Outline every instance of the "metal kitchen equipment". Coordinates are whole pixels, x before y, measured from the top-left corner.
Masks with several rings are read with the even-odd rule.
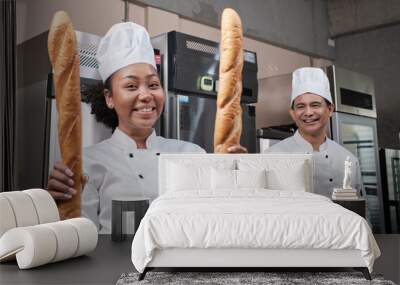
[[[335,106],[335,111],[332,116],[331,121],[331,133],[332,139],[342,145],[350,151],[359,159],[361,170],[362,179],[366,193],[367,208],[369,212],[369,219],[373,227],[373,231],[377,233],[385,233],[385,227],[383,205],[383,200],[381,182],[381,175],[379,161],[377,131],[376,115],[375,92],[374,81],[367,76],[342,68],[335,66],[329,66],[326,70],[330,83],[331,92]]]
[[[336,112],[339,112],[375,118],[377,117],[376,113],[375,92],[374,81],[369,77],[365,75],[352,71],[333,65],[326,68],[326,72],[330,82],[331,92],[335,105]]]

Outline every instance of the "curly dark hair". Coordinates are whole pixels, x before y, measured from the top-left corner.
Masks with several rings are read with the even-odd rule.
[[[95,85],[91,85],[82,91],[83,96],[87,102],[91,104],[91,113],[95,115],[96,121],[100,122],[110,128],[111,128],[113,132],[118,125],[118,119],[116,111],[113,109],[108,108],[105,98],[103,93],[104,89],[112,90],[111,81],[111,76],[104,82],[106,83],[100,82]]]

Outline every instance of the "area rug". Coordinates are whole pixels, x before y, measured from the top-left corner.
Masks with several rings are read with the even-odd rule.
[[[165,284],[178,285],[194,284],[233,285],[261,284],[274,285],[320,284],[329,285],[353,285],[364,284],[395,285],[393,281],[384,280],[381,275],[372,275],[373,281],[366,280],[361,272],[148,272],[144,280],[138,281],[139,273],[130,273],[122,274],[116,284],[119,285],[129,285],[138,284],[142,285],[149,284],[157,284],[161,285]]]

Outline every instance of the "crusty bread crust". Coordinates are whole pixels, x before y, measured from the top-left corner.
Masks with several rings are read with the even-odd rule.
[[[48,49],[49,55],[53,68],[53,79],[56,97],[56,103],[58,114],[58,131],[62,161],[66,165],[74,172],[74,187],[77,191],[77,195],[73,195],[71,199],[57,202],[61,219],[73,218],[81,215],[80,211],[81,205],[81,178],[82,170],[81,153],[82,149],[81,136],[81,106],[80,85],[79,58],[75,33],[69,16],[64,11],[59,11],[54,16],[50,28],[48,38]]]
[[[214,137],[214,153],[228,153],[227,149],[231,146],[240,144],[240,139],[242,128],[242,110],[240,104],[240,99],[242,91],[243,48],[243,36],[241,20],[239,16],[233,9],[227,8],[222,12],[221,29],[220,58],[219,77],[219,87],[217,101],[217,108]]]

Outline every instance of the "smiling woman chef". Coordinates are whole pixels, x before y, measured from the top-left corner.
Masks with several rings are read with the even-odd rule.
[[[141,26],[131,22],[114,24],[101,41],[97,51],[97,58],[99,65],[99,72],[103,82],[99,94],[92,94],[92,108],[97,119],[115,130],[111,138],[83,150],[83,170],[89,177],[82,193],[82,215],[87,217],[94,221],[101,233],[110,233],[111,203],[113,197],[130,195],[135,196],[146,196],[154,199],[158,194],[158,154],[169,152],[206,152],[200,147],[191,143],[157,136],[153,128],[163,109],[164,99],[164,93],[156,69],[154,54],[147,31]],[[50,175],[48,183],[48,190],[55,199],[70,199],[75,192],[73,188],[73,173],[62,163],[58,162],[55,166]],[[238,145],[231,147],[228,151],[232,153],[247,151]]]

